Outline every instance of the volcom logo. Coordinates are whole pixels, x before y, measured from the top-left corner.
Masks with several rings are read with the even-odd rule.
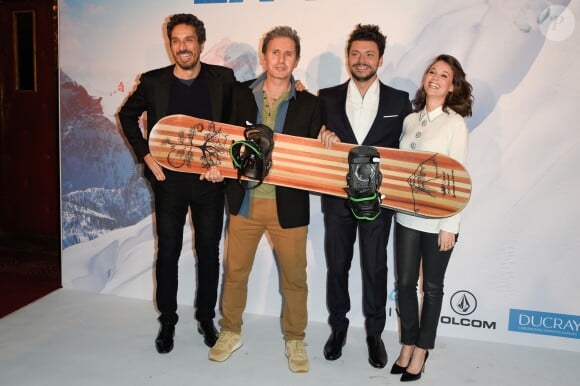
[[[453,294],[450,300],[450,305],[454,312],[460,315],[470,315],[476,310],[477,306],[477,300],[473,294],[468,291],[460,290]]]
[[[461,290],[456,292],[451,296],[450,305],[453,311],[458,315],[465,316],[472,314],[477,309],[477,298],[470,292],[465,290]],[[496,321],[491,322],[483,320],[463,317],[450,316],[442,315],[440,319],[441,323],[449,325],[496,330]]]

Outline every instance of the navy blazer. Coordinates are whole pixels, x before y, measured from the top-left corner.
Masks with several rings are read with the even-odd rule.
[[[398,148],[404,118],[412,111],[408,93],[388,86],[380,82],[379,106],[376,117],[366,137],[361,145]],[[322,120],[327,129],[334,132],[342,142],[356,144],[358,143],[346,113],[346,100],[349,81],[333,87],[322,89],[318,92],[321,100]],[[346,199],[323,195],[321,201],[323,213],[345,216],[351,215],[346,206]]]
[[[321,128],[320,101],[316,96],[305,91],[295,93],[296,97],[290,100],[282,132],[284,134],[312,138],[316,138]],[[310,217],[309,198],[309,191],[276,186],[276,202],[279,221],[282,228],[289,228],[308,225]],[[252,90],[248,86],[252,81],[235,88],[232,105],[232,123],[241,126],[245,126],[246,121],[254,123],[258,114],[258,110]],[[226,185],[227,198],[229,213],[237,215],[241,207],[245,192],[236,180],[227,180]]]
[[[147,112],[147,136],[157,121],[167,115],[170,92],[173,79],[174,64],[166,67],[152,70],[141,75],[139,84],[136,89],[127,99],[118,114],[119,120],[126,138],[133,149],[139,162],[143,162],[143,158],[149,153],[148,143],[139,126],[139,119],[143,112]],[[201,62],[208,85],[212,110],[212,120],[227,123],[229,118],[232,91],[236,81],[233,71],[229,68],[208,64]]]

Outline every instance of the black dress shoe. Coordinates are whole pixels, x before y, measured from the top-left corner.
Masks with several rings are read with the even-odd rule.
[[[324,352],[324,357],[328,360],[335,360],[341,357],[342,353],[342,348],[346,342],[346,331],[342,331],[338,332],[337,331],[333,331],[325,344],[323,352]]]
[[[386,365],[387,361],[387,355],[384,344],[380,336],[367,336],[366,341],[367,341],[368,351],[369,356],[368,360],[371,365],[376,368],[382,368]]]
[[[405,369],[402,374],[400,381],[403,382],[413,381],[418,380],[420,379],[425,369],[425,364],[428,358],[429,352],[427,351],[425,355],[425,358],[421,369],[418,374],[414,374],[409,372]]]
[[[156,351],[161,354],[168,353],[173,349],[174,345],[174,341],[175,325],[161,325],[160,329],[155,341]]]
[[[198,323],[198,331],[204,338],[204,343],[210,348],[214,346],[218,338],[218,332],[214,326],[213,321],[206,321]]]
[[[399,366],[396,362],[395,362],[392,367],[390,373],[391,374],[403,374],[404,370],[405,372],[406,367]]]

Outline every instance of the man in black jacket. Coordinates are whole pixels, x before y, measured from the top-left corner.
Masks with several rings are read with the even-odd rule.
[[[353,254],[358,229],[363,290],[363,308],[370,365],[379,368],[386,366],[387,356],[381,336],[386,322],[387,278],[387,246],[393,211],[382,208],[378,217],[371,221],[357,219],[348,210],[345,199],[324,195],[321,200],[325,230],[325,251],[327,267],[327,303],[331,333],[324,347],[324,355],[327,360],[335,360],[340,357],[345,344],[349,321],[346,315],[350,310],[350,300],[348,288],[348,280]],[[382,65],[386,39],[377,26],[359,24],[350,35],[347,47],[347,62],[352,78],[342,84],[319,91],[324,127],[319,136],[328,147],[334,142],[343,142],[363,145],[398,148],[403,120],[411,110],[408,93],[389,87],[378,80],[377,69]]]
[[[244,190],[237,181],[229,181],[226,186],[228,205],[230,214],[227,237],[227,249],[224,262],[225,268],[221,307],[223,315],[220,336],[215,346],[210,350],[209,359],[215,361],[224,361],[242,345],[241,333],[242,315],[246,305],[248,280],[258,243],[266,231],[273,246],[280,272],[280,286],[283,298],[282,326],[289,367],[294,372],[306,372],[310,368],[304,342],[307,317],[306,243],[309,220],[309,195],[307,191],[264,184],[250,190]],[[234,124],[242,125],[247,121],[263,124],[283,134],[315,138],[321,127],[318,97],[305,91],[297,92],[292,74],[300,59],[300,41],[295,31],[289,27],[276,27],[266,34],[262,48],[266,72],[248,86],[235,88],[233,100],[232,119]]]
[[[194,227],[195,249],[197,260],[197,289],[195,299],[195,317],[198,322],[198,330],[204,337],[205,344],[212,347],[217,339],[217,331],[214,326],[219,276],[219,245],[222,233],[224,213],[224,192],[223,183],[211,183],[204,175],[186,174],[162,169],[153,159],[139,125],[140,116],[146,111],[147,133],[164,116],[172,114],[183,114],[221,122],[228,122],[235,77],[232,70],[228,68],[202,63],[200,57],[206,38],[204,23],[192,14],[177,14],[170,17],[166,27],[169,45],[175,64],[170,66],[153,70],[141,75],[139,84],[120,109],[118,116],[124,133],[138,160],[146,164],[145,172],[152,185],[154,194],[157,241],[157,255],[155,264],[156,290],[155,294],[161,327],[155,341],[157,352],[166,354],[172,350],[175,327],[177,320],[178,262],[182,247],[184,226],[188,210],[190,210]]]

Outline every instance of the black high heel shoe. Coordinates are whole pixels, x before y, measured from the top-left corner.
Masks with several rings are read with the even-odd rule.
[[[395,362],[392,367],[390,373],[391,374],[403,374],[406,369],[406,367],[403,367],[399,365]]]
[[[415,374],[409,372],[405,369],[402,374],[400,381],[403,382],[414,381],[420,379],[425,369],[425,364],[427,360],[429,355],[429,351],[426,351],[425,357],[422,368],[421,369],[419,373]]]

